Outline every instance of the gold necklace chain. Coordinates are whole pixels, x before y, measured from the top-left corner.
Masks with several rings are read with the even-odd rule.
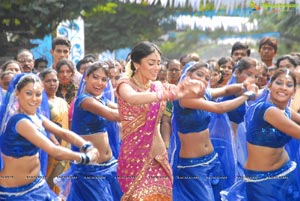
[[[144,90],[148,90],[149,89],[151,85],[151,81],[149,80],[145,85],[141,84],[134,76],[132,78],[135,84],[140,88]]]

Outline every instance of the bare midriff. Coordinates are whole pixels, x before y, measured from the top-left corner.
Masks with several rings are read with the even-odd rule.
[[[279,148],[273,148],[255,145],[248,143],[247,142],[248,152],[248,158],[246,162],[245,163],[244,168],[249,170],[264,171],[270,171],[278,169],[284,165],[289,159],[289,157],[287,153],[283,147]]]
[[[200,157],[205,156],[213,152],[214,149],[210,139],[209,128],[205,130],[200,132],[196,132],[185,134],[183,134],[179,132],[179,135],[181,143],[180,156],[182,158],[196,158]]]
[[[101,132],[90,135],[81,135],[85,140],[89,141],[93,144],[95,148],[97,148],[100,155],[100,164],[105,162],[111,159],[112,157],[112,152],[109,143],[108,135],[107,132]]]
[[[0,185],[4,187],[16,187],[32,183],[37,177],[40,177],[40,167],[39,156],[38,154],[31,156],[26,156],[18,158],[11,157],[6,155],[2,154],[4,162],[4,167],[3,169],[0,173]]]

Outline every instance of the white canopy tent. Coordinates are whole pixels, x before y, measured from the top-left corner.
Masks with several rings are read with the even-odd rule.
[[[178,7],[185,7],[187,6],[191,8],[196,11],[200,9],[201,4],[204,8],[207,3],[213,3],[216,11],[220,9],[226,9],[226,12],[229,13],[238,8],[249,8],[262,11],[267,10],[273,9],[280,10],[295,9],[300,10],[300,0],[120,0],[120,2],[125,2],[136,3],[140,4],[141,3],[146,3],[150,5],[154,5],[160,3],[164,7],[170,6],[175,8]]]

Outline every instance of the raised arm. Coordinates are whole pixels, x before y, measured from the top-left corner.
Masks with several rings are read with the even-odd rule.
[[[248,92],[234,99],[225,101],[223,102],[217,102],[205,100],[202,96],[202,98],[197,98],[189,99],[185,98],[180,100],[180,105],[187,108],[203,110],[215,113],[224,113],[232,110],[238,107],[250,98],[254,97],[255,96],[255,92],[249,91]]]
[[[290,107],[291,115],[291,119],[299,125],[300,125],[300,114],[295,111],[291,108]]]
[[[185,79],[177,85],[169,84],[164,85],[161,90],[159,90],[156,92],[147,92],[149,91],[141,92],[136,92],[129,84],[125,83],[120,84],[118,91],[119,96],[120,96],[127,102],[133,105],[144,104],[160,101],[170,101],[184,97],[192,98],[199,97],[203,95],[205,91],[205,87],[203,83],[200,81],[188,79]]]
[[[286,133],[288,135],[297,139],[300,139],[300,126],[296,123],[290,119],[285,115],[283,111],[275,107],[271,107],[265,112],[264,119],[273,126],[282,132]]]
[[[109,106],[106,106],[101,103],[93,98],[89,97],[87,98],[86,98],[82,101],[81,106],[84,109],[90,112],[101,116],[111,121],[120,121],[119,114],[117,109],[110,108]]]
[[[253,80],[249,78],[244,81],[245,82],[232,84],[217,88],[211,88],[211,94],[212,98],[215,98],[223,96],[227,96],[235,94],[240,95],[246,91],[248,90],[257,91],[258,91],[258,89],[257,85],[251,82]]]
[[[245,89],[245,87],[243,83],[239,83],[235,84],[232,84],[221,87],[215,88],[210,88],[212,98],[215,98],[224,96],[228,96],[230,95],[242,93]]]
[[[121,83],[117,90],[119,96],[121,97],[127,102],[133,105],[145,104],[153,102],[160,100],[159,99],[156,92],[146,92],[148,91],[142,92],[138,92],[133,89],[130,85],[126,83]]]
[[[52,156],[59,160],[66,160],[75,161],[79,163],[85,161],[82,161],[83,157],[88,157],[82,153],[75,152],[67,148],[60,146],[58,146],[53,143],[37,129],[35,125],[27,119],[23,119],[17,124],[16,128],[18,132],[21,135],[33,144],[38,147],[42,149]],[[66,129],[64,129],[56,125],[56,124],[45,118],[43,125],[45,129],[71,143],[80,148],[81,148],[86,144],[90,144],[76,134]],[[99,153],[93,149],[92,152],[89,152],[89,158],[90,162],[97,162],[99,157]]]
[[[110,101],[109,100],[107,106],[112,109],[118,109],[118,107],[117,103]]]

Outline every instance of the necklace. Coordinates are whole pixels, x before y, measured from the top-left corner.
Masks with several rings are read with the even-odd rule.
[[[32,115],[25,114],[32,120],[32,121],[36,128],[40,131],[42,131],[43,130],[42,121],[36,114]]]
[[[95,96],[86,91],[84,93],[89,95],[99,102],[103,104],[104,104],[102,98],[103,94],[99,95],[100,96]]]
[[[136,85],[140,88],[144,90],[148,90],[149,89],[151,85],[151,81],[150,80],[145,84],[144,85],[142,84],[133,76],[132,79]]]

